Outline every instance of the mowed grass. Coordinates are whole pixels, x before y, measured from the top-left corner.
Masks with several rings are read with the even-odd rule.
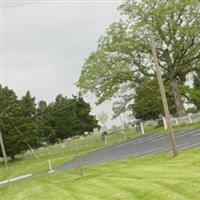
[[[154,156],[144,157],[122,161],[117,161],[96,166],[89,167],[84,169],[84,176],[82,179],[77,170],[57,172],[49,175],[20,181],[4,186],[0,186],[0,194],[1,200],[39,200],[37,199],[46,200],[122,200],[200,200],[200,148],[181,152],[178,157],[172,158],[171,154],[162,154]]]

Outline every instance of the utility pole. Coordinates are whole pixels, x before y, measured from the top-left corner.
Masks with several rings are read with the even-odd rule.
[[[7,160],[7,156],[4,145],[3,140],[2,134],[0,129],[0,144],[3,156],[3,157],[5,164],[6,169],[8,169]]]
[[[161,74],[161,73],[158,61],[156,49],[154,45],[154,41],[152,36],[151,35],[150,42],[152,50],[153,58],[153,59],[155,63],[156,68],[156,72],[159,85],[159,87],[161,95],[163,105],[165,116],[166,121],[167,129],[169,136],[170,141],[171,143],[173,154],[174,157],[178,155],[178,151],[177,150],[175,138],[173,130],[171,123],[171,117],[169,111],[169,109],[166,96],[165,90],[162,79]]]

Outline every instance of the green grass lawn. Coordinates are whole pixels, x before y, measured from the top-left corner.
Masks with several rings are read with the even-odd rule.
[[[91,135],[93,136],[88,136],[81,139],[71,140],[73,141],[53,145],[46,147],[40,148],[34,151],[39,157],[39,159],[36,159],[33,153],[24,154],[23,157],[18,156],[17,160],[8,163],[9,168],[10,169],[6,170],[3,162],[0,162],[0,180],[4,180],[10,178],[26,174],[31,173],[35,174],[48,171],[48,159],[50,159],[52,164],[53,168],[69,161],[77,156],[77,151],[82,155],[86,154],[89,152],[94,151],[98,149],[103,148],[106,146],[102,140],[100,139],[99,135]],[[130,139],[141,137],[141,133],[136,133],[134,129],[126,129],[125,132],[127,134],[112,133],[108,135],[108,145],[112,145]],[[145,127],[145,135],[150,134],[166,133],[166,131],[162,128]],[[194,128],[199,128],[200,124],[193,124],[191,125],[175,127],[175,132]],[[64,149],[61,145],[65,144]],[[78,146],[78,151],[77,149]]]
[[[39,200],[37,199],[46,200],[122,200],[200,200],[200,148],[181,152],[179,156],[173,159],[170,154],[162,154],[154,156],[144,157],[122,161],[117,161],[96,166],[89,167],[84,169],[84,176],[82,179],[76,170],[66,171],[59,172],[42,177],[35,177],[31,179],[24,180],[4,186],[0,186],[0,194],[1,200]]]

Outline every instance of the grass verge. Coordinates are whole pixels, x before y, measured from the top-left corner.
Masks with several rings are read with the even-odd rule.
[[[8,200],[12,199],[19,200],[25,199],[34,200],[38,199],[47,200],[91,200],[125,200],[190,200],[200,200],[200,175],[199,171],[200,167],[200,148],[184,151],[177,157],[173,158],[168,154],[162,154],[154,156],[144,157],[122,161],[117,161],[97,166],[89,167],[84,169],[84,177],[81,179],[76,170],[59,172],[46,176],[40,177],[36,177],[32,179],[20,181],[9,185],[0,187],[1,196],[1,200]]]

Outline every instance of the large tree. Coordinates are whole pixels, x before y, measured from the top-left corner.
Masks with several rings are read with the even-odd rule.
[[[125,91],[125,95],[131,95],[134,88],[139,84],[144,84],[142,81],[144,77],[155,77],[154,63],[152,61],[152,55],[149,40],[150,35],[153,35],[156,45],[158,53],[158,57],[164,81],[169,82],[174,99],[174,103],[178,116],[185,115],[185,111],[182,96],[179,89],[184,85],[187,75],[200,67],[200,4],[199,0],[145,0],[141,1],[133,0],[127,0],[119,8],[123,16],[121,20],[110,25],[104,36],[101,37],[98,44],[97,50],[91,53],[85,62],[79,80],[78,85],[83,91],[95,93],[99,103],[118,95]]]
[[[28,92],[20,99],[18,99],[14,91],[9,89],[8,87],[2,87],[0,84],[0,129],[1,129],[5,146],[6,152],[13,160],[15,155],[25,150],[29,149],[30,145],[33,147],[39,146],[38,145],[37,125],[35,119],[35,99],[31,97],[30,93]],[[0,151],[0,155],[2,155],[1,149]]]
[[[91,108],[89,104],[84,101],[81,95],[75,96],[72,98],[68,98],[61,95],[57,95],[54,102],[53,102],[48,105],[43,101],[40,102],[37,110],[38,116],[38,123],[40,128],[39,133],[41,137],[42,141],[50,142],[51,143],[55,143],[55,141],[59,139],[63,139],[77,135],[81,135],[86,131],[90,132],[91,131],[98,126],[97,121],[94,116],[90,114]]]

